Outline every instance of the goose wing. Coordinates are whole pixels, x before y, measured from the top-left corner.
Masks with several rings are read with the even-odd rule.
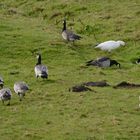
[[[116,43],[117,42],[112,40],[110,41],[106,41],[102,43],[101,43],[94,48],[103,48],[101,49],[105,48],[108,48],[113,47]]]
[[[96,66],[100,66],[100,63],[96,60],[91,60],[87,62],[86,61],[86,66],[90,66],[91,65]]]
[[[27,84],[25,83],[19,83],[21,91],[22,90],[29,90],[29,88]]]
[[[109,67],[110,65],[110,58],[106,57],[103,57],[97,60],[99,64],[100,67]]]
[[[66,33],[68,37],[68,40],[72,41],[76,40],[80,40],[81,38],[81,36],[77,35],[71,31],[70,30],[66,30]]]
[[[110,59],[107,57],[104,57],[100,58],[96,60],[91,60],[85,63],[87,63],[87,66],[92,65],[94,66],[105,67],[110,65]]]
[[[103,57],[96,60],[100,63],[101,62],[103,62],[109,60],[111,60],[107,57]]]
[[[38,65],[34,67],[36,68],[35,69],[38,71],[43,72],[47,72],[48,71],[46,66],[44,65]]]
[[[48,70],[46,66],[44,65],[36,65],[35,67],[35,71],[36,75],[48,74]]]
[[[14,84],[14,90],[16,93],[21,92],[19,93],[24,92],[28,90],[29,90],[29,89],[28,85],[24,82],[18,82]]]
[[[11,97],[12,93],[11,95],[11,90],[8,88],[4,88],[0,90],[0,98],[5,97],[6,94],[6,97]]]

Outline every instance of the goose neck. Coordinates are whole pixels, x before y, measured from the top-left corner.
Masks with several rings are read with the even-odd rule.
[[[41,63],[41,56],[39,55],[37,64],[36,65],[42,64]]]
[[[62,31],[66,30],[66,23],[65,19],[63,23],[63,27]]]

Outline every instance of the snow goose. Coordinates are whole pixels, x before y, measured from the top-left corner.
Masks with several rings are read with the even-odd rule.
[[[119,63],[115,60],[113,60],[107,57],[102,57],[100,58],[99,58],[95,60],[91,60],[87,62],[86,63],[87,66],[94,65],[92,66],[105,67],[111,67],[113,65],[119,66],[120,68],[120,63]]]
[[[28,85],[24,82],[22,81],[21,82],[17,82],[14,84],[14,88],[15,94],[16,92],[19,96],[21,102],[22,100],[22,99],[25,95],[25,94],[29,89]]]
[[[72,31],[68,30],[67,31],[66,24],[66,18],[65,20],[64,18],[63,23],[62,36],[64,40],[71,41],[75,42],[73,41],[78,40],[82,39],[81,38],[81,36],[74,34]]]
[[[8,101],[8,104],[6,105],[10,105],[10,102],[12,94],[10,89],[8,88],[4,88],[0,90],[0,99],[4,105],[5,100],[6,101]]]
[[[125,46],[125,42],[123,41],[116,41],[110,40],[112,41],[107,41],[99,44],[94,48],[100,48],[102,50],[110,52],[111,50],[119,48],[121,46]]]
[[[41,64],[41,54],[37,54],[37,57],[38,61],[36,65],[34,71],[35,69],[35,74],[37,78],[40,77],[44,79],[45,77],[47,80],[48,76],[48,70],[46,66]]]

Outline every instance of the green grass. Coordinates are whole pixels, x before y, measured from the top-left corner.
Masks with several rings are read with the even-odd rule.
[[[91,92],[73,93],[67,90],[74,85],[84,82],[93,81],[107,80],[109,84],[114,85],[122,81],[127,81],[135,83],[140,83],[140,66],[132,63],[132,61],[140,56],[139,43],[140,45],[140,32],[139,28],[140,18],[140,1],[138,0],[80,0],[75,1],[57,0],[48,1],[42,0],[0,0],[0,74],[4,79],[5,83],[5,87],[10,87],[13,93],[11,106],[6,106],[0,105],[0,139],[3,140],[51,140],[140,140],[140,109],[138,109],[140,89],[113,89],[112,87],[98,88],[93,88],[97,93]],[[84,68],[85,62],[91,59],[94,59],[101,56],[108,56],[119,61],[122,65],[121,70],[115,67],[104,69],[94,67]],[[68,27],[72,29],[83,37],[80,41],[77,41],[75,47],[70,43],[65,43],[61,37],[62,21],[65,16],[68,22]],[[35,52],[41,52],[43,60],[43,64],[47,64],[49,71],[49,80],[35,79],[34,68],[36,63]],[[104,52],[94,49],[94,45],[98,42],[102,42],[108,40],[124,40],[127,45],[110,53]],[[20,102],[13,90],[13,83],[21,80],[27,82],[31,89],[27,94],[25,100]],[[95,33],[97,40],[94,38]],[[13,72],[18,74],[12,75]]]

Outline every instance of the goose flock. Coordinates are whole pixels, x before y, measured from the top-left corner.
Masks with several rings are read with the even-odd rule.
[[[48,77],[48,70],[46,66],[41,64],[41,54],[37,53],[36,58],[37,56],[37,60],[38,60],[36,65],[34,69],[36,78],[40,77],[44,79],[44,78],[47,79]],[[22,101],[26,93],[29,89],[29,87],[27,83],[23,81],[18,81],[20,82],[15,82],[14,85],[13,90],[14,88],[15,93],[19,96],[19,100]],[[3,88],[4,86],[4,81],[2,77],[0,77],[0,88],[1,86],[0,95],[0,99],[4,105],[6,100],[7,101],[8,101],[7,105],[10,105],[10,101],[12,96],[12,93],[10,89],[8,88]]]
[[[121,66],[120,63],[115,60],[113,60],[108,57],[102,57],[95,60],[91,60],[87,62],[86,61],[86,66],[90,66],[105,67],[110,67],[114,65],[118,66],[119,67]],[[37,78],[47,79],[48,77],[48,70],[47,66],[43,65],[41,60],[41,54],[39,53],[38,52],[36,56],[37,58],[37,62],[34,68],[35,76]],[[117,41],[109,40],[111,41],[107,41],[99,44],[94,48],[98,48],[104,51],[106,51],[110,52],[115,49],[119,48],[121,46],[125,46],[125,42],[123,41]],[[64,19],[63,22],[62,35],[63,39],[69,42],[73,42],[77,40],[80,40],[82,37],[76,34],[70,30],[67,29],[66,23],[66,19]],[[12,93],[10,89],[11,88],[5,88],[4,85],[4,81],[2,77],[0,77],[0,88],[1,86],[0,95],[0,99],[4,105],[6,100],[8,102],[7,105],[10,105],[10,101],[12,97]],[[29,89],[29,87],[27,83],[23,81],[19,81],[21,82],[15,82],[13,88],[16,94],[19,96],[19,100],[22,101],[25,95]],[[139,59],[137,62],[138,64],[140,61]]]

